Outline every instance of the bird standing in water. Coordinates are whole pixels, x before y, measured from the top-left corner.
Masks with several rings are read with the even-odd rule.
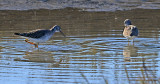
[[[36,45],[34,46],[38,48],[38,44],[42,42],[45,42],[50,39],[55,32],[59,32],[65,37],[64,33],[61,31],[61,27],[57,25],[54,26],[50,29],[39,29],[35,30],[25,33],[13,33],[16,35],[27,37],[25,40],[26,42],[31,44]],[[30,42],[31,41],[33,42]]]
[[[123,33],[123,36],[127,38],[129,44],[129,40],[133,40],[132,41],[134,45],[134,40],[138,35],[138,28],[136,26],[132,25],[130,20],[128,19],[127,18],[124,22],[124,26],[125,26]]]

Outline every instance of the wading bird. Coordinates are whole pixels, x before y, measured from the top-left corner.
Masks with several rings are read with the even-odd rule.
[[[132,25],[130,20],[128,19],[127,18],[124,22],[124,26],[125,26],[123,33],[123,36],[127,38],[128,42],[129,45],[129,40],[133,40],[132,41],[134,45],[134,40],[138,35],[138,28],[136,26]]]
[[[35,47],[39,48],[38,47],[38,44],[42,42],[45,42],[50,39],[55,32],[59,32],[65,37],[64,33],[61,31],[61,27],[56,25],[54,26],[50,29],[39,29],[35,30],[25,33],[13,33],[16,35],[22,36],[26,37],[25,41],[28,43],[35,45]],[[30,42],[31,41],[33,42]]]

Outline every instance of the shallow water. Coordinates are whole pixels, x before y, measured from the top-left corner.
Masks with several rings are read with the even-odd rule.
[[[160,35],[159,31],[160,27],[159,23],[160,21],[160,10],[145,10],[139,9],[128,11],[104,12],[84,12],[77,9],[66,8],[61,10],[41,10],[19,11],[0,11],[0,52],[0,83],[7,84],[15,84],[19,83],[28,84],[38,84],[69,83],[82,83],[86,84],[88,83],[97,84],[101,83],[118,84],[153,83],[159,83],[158,80],[160,80],[160,70],[159,66],[160,62],[160,48],[159,41]],[[37,28],[48,29],[54,25],[59,25],[62,27],[62,31],[68,36],[65,38],[61,35],[59,33],[55,33],[53,37],[48,41],[39,45],[39,50],[32,45],[25,43],[25,38],[13,35],[14,32],[26,32]],[[123,28],[123,21],[127,18],[131,19],[132,21],[139,29],[140,35],[135,40],[134,46],[131,42],[128,46],[127,40],[122,36]]]

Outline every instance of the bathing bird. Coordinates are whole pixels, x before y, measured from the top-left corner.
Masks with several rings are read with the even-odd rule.
[[[129,44],[129,40],[133,40],[132,41],[134,45],[134,40],[137,36],[138,38],[138,28],[135,26],[131,24],[131,20],[127,19],[124,21],[124,25],[125,27],[123,32],[123,36],[127,38]]]
[[[60,32],[65,38],[65,34],[61,31],[61,27],[57,25],[54,26],[50,29],[39,29],[35,30],[25,33],[15,33],[13,34],[21,36],[26,37],[25,42],[35,45],[35,48],[38,48],[38,44],[42,42],[45,42],[51,38],[55,32]],[[31,41],[33,42],[30,42]]]

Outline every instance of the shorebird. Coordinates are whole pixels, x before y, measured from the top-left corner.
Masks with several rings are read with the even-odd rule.
[[[128,19],[127,18],[124,22],[124,26],[125,26],[123,33],[123,36],[127,38],[129,44],[129,40],[133,40],[132,41],[134,45],[134,40],[138,35],[138,28],[136,26],[132,25],[130,20]]]
[[[35,30],[25,33],[13,33],[16,35],[22,36],[26,37],[25,41],[28,43],[35,45],[35,47],[39,48],[38,47],[38,44],[42,42],[45,42],[51,38],[55,32],[59,32],[65,37],[64,33],[61,31],[61,27],[57,25],[54,26],[50,29],[39,29]],[[33,42],[30,42],[31,41]]]

